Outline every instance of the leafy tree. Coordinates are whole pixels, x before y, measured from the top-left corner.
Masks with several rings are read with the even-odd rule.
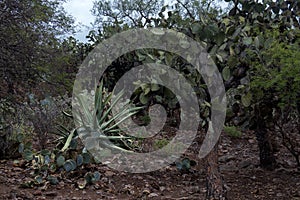
[[[150,19],[160,12],[163,5],[163,0],[154,0],[141,1],[137,0],[131,1],[112,1],[96,1],[92,10],[93,14],[97,17],[95,22],[102,27],[104,27],[107,25],[112,25],[116,26],[126,24],[130,26],[139,27],[144,27],[150,23]]]
[[[298,40],[300,5],[298,1],[266,1],[225,0],[229,3],[228,12],[221,15],[220,9],[212,5],[212,1],[177,1],[171,6],[163,6],[157,3],[151,13],[146,15],[140,13],[138,8],[126,1],[120,3],[116,2],[96,3],[94,7],[94,13],[100,23],[104,19],[111,19],[99,25],[98,33],[91,32],[90,37],[95,43],[99,42],[115,33],[133,27],[157,27],[172,28],[182,32],[200,42],[211,55],[222,74],[229,99],[229,105],[227,123],[248,128],[253,129],[257,137],[260,153],[260,163],[262,167],[271,169],[275,167],[276,161],[274,155],[274,149],[270,140],[269,131],[278,128],[279,116],[294,116],[293,119],[299,119],[299,82],[298,77],[299,71],[297,59],[293,59],[287,55],[298,56]],[[217,146],[207,158],[208,178],[208,198],[221,199],[225,198],[222,182],[217,167]],[[132,61],[144,62],[141,57],[147,58],[157,55],[157,51],[136,52],[122,59],[122,65],[118,61],[113,64],[115,71],[123,72],[120,66],[132,67]],[[182,71],[188,68],[188,64],[171,54],[173,67]],[[202,91],[206,89],[195,73],[187,72],[191,79],[197,80],[195,86]],[[285,141],[286,145],[298,158],[299,154],[295,144]],[[209,96],[205,93],[203,100],[210,102]],[[140,12],[147,12],[147,6]],[[155,56],[155,60],[165,61]],[[131,9],[132,15],[125,8]],[[138,1],[133,5],[139,5]],[[164,58],[169,55],[164,54]],[[283,90],[287,92],[281,94]],[[273,98],[275,94],[278,98]]]
[[[220,10],[216,7],[211,5],[213,1],[180,1],[174,2],[173,6],[164,6],[158,1],[151,1],[153,4],[145,6],[142,1],[134,1],[132,5],[128,1],[114,2],[109,2],[97,1],[94,6],[94,13],[97,18],[96,22],[99,26],[98,33],[92,31],[89,36],[91,40],[96,43],[100,42],[111,35],[129,28],[140,27],[157,27],[172,28],[182,32],[202,42],[205,47],[211,51],[215,45],[221,45],[225,37],[221,35],[222,31],[218,28],[217,23]],[[108,75],[107,81],[113,86],[116,81],[128,70],[137,64],[141,64],[144,62],[159,62],[168,64],[181,72],[192,84],[202,97],[200,100],[209,102],[210,100],[203,81],[197,72],[189,67],[188,62],[181,59],[180,57],[170,53],[151,49],[145,50],[138,50],[121,57],[110,65],[113,70],[108,70],[106,75]],[[206,160],[207,166],[207,175],[208,189],[207,198],[225,199],[225,190],[223,186],[223,182],[218,167],[218,156],[217,151],[218,147],[217,145]],[[159,87],[153,91],[150,87],[145,86],[136,92],[140,95],[139,99],[143,105],[145,98],[146,100],[154,99],[149,97],[149,92],[159,97],[154,100],[163,99],[168,94],[164,88],[159,89]],[[209,120],[209,114],[207,114],[204,120]],[[218,43],[213,37],[218,36]],[[203,110],[208,109],[204,105]],[[203,36],[202,32],[206,33]],[[126,10],[127,7],[130,11]],[[168,102],[171,102],[169,98]]]
[[[226,48],[228,53],[224,55],[229,57],[227,65],[223,70],[225,76],[229,75],[225,85],[231,90],[236,87],[244,89],[235,95],[237,104],[233,104],[232,111],[234,110],[238,114],[240,119],[242,114],[246,120],[240,120],[241,124],[249,123],[247,126],[254,130],[258,141],[260,152],[260,163],[262,167],[271,169],[275,167],[276,163],[274,155],[274,149],[270,137],[269,130],[274,130],[274,123],[277,120],[272,111],[277,110],[279,101],[274,96],[279,88],[288,92],[283,94],[289,99],[291,98],[295,100],[300,96],[291,88],[287,90],[284,85],[288,82],[284,78],[290,75],[285,73],[290,70],[286,62],[284,65],[284,60],[293,64],[296,60],[287,60],[282,53],[280,58],[274,54],[266,54],[266,52],[271,52],[280,50],[284,44],[289,48],[297,48],[296,41],[299,29],[299,10],[300,6],[298,1],[264,1],[260,3],[255,1],[232,1],[234,5],[227,16],[223,20],[229,38]],[[273,59],[277,60],[277,70],[270,72],[270,66],[274,66]],[[287,50],[286,53],[297,54],[295,51]],[[297,65],[294,65],[293,73],[298,70]],[[270,86],[269,90],[260,86],[262,85]],[[278,42],[281,44],[274,47],[274,42]],[[257,88],[259,80],[261,85]],[[267,80],[265,74],[269,74]],[[288,105],[287,100],[283,104]],[[230,74],[226,73],[229,68]],[[284,101],[284,98],[279,100],[284,102]],[[259,90],[264,88],[263,92]]]
[[[299,31],[291,30],[286,33],[290,35],[295,35],[295,42],[289,44],[279,39],[272,42],[269,48],[261,50],[260,55],[264,62],[261,62],[257,59],[255,66],[252,73],[251,89],[256,107],[261,108],[268,107],[270,110],[262,109],[256,111],[266,118],[265,119],[267,128],[274,132],[279,131],[283,140],[283,144],[285,145],[295,158],[298,165],[300,167],[299,156],[299,145],[296,138],[300,136],[299,134],[300,100],[300,62],[299,58],[300,54],[298,39]],[[278,38],[279,34],[278,31],[274,31],[269,35],[276,35],[275,38]]]
[[[57,56],[59,43],[60,43],[59,37],[72,30],[73,19],[66,14],[61,5],[64,0],[55,0],[51,1],[45,0],[26,0],[22,1],[14,0],[4,0],[0,2],[0,28],[1,26],[0,40],[1,50],[0,48],[1,92],[0,97],[16,101],[22,101],[24,95],[34,87],[38,80],[46,80],[47,72],[51,71],[51,67],[57,64],[53,58]]]
[[[1,110],[6,114],[1,117],[0,130],[1,140],[0,148],[7,152],[7,147],[16,152],[16,148],[19,140],[11,140],[18,127],[23,127],[23,120],[27,120],[28,114],[21,117],[21,110],[24,110],[24,104],[26,100],[30,101],[29,94],[33,94],[40,99],[58,92],[63,94],[67,90],[71,90],[71,79],[75,77],[77,57],[72,57],[76,54],[70,48],[70,43],[61,43],[60,37],[73,30],[73,19],[65,13],[61,5],[65,1],[61,0],[2,0],[0,3],[0,46],[0,91]],[[39,134],[40,130],[34,130]],[[11,154],[4,156],[15,156]]]

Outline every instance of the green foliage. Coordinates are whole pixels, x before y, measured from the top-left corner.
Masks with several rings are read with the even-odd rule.
[[[164,153],[169,154],[173,154],[175,152],[182,152],[184,148],[184,144],[180,142],[175,143],[171,143],[171,139],[163,138],[161,139],[155,139],[153,142],[153,150],[162,150]]]
[[[155,140],[153,145],[155,150],[160,149],[167,145],[170,141],[171,140],[165,139],[161,139],[159,140]]]
[[[175,163],[178,170],[182,172],[186,172],[190,171],[192,166],[196,165],[196,162],[193,160],[188,159],[190,158],[184,158],[180,160]]]
[[[93,11],[97,18],[96,23],[100,28],[97,38],[95,30],[91,36],[96,43],[100,42],[114,33],[136,27],[157,27],[172,28],[194,38],[202,43],[205,48],[212,49],[211,55],[217,54],[217,57],[224,62],[227,57],[224,52],[224,47],[225,33],[217,24],[218,20],[219,8],[211,1],[175,1],[172,6],[164,6],[158,1],[152,1],[148,5],[143,1],[136,0],[133,5],[129,1],[119,2],[99,1],[95,2]],[[156,63],[165,64],[179,71],[190,83],[201,100],[210,101],[206,91],[206,87],[201,76],[194,67],[190,66],[189,62],[176,55],[171,53],[153,49],[142,49],[126,54],[112,64],[105,77],[109,85],[113,85],[124,73],[137,64],[142,64],[151,62]],[[171,112],[178,107],[178,100],[174,94],[169,90],[156,84],[143,84],[138,81],[135,83],[137,87],[133,97],[135,103],[139,105],[145,105],[145,111],[151,105],[157,103],[162,104],[170,114]],[[161,71],[162,80],[170,78],[169,73]],[[206,106],[201,107],[203,114],[207,110]],[[103,18],[108,19],[106,24],[101,23]],[[170,80],[176,84],[177,80]],[[147,9],[143,9],[146,4]],[[214,42],[218,44],[213,46]],[[210,116],[204,116],[205,119]],[[192,26],[192,32],[190,31]]]
[[[264,60],[264,63],[259,62],[255,63],[255,69],[253,70],[253,74],[251,84],[251,89],[255,95],[256,101],[260,101],[264,98],[272,98],[268,95],[272,95],[274,100],[275,98],[278,105],[281,109],[288,107],[296,107],[299,101],[300,81],[300,52],[298,44],[287,44],[282,42],[280,43],[274,41],[270,46],[270,47],[261,51],[261,56]]]
[[[92,184],[100,180],[100,173],[97,171],[93,172],[92,174],[92,172],[88,172],[84,175],[84,179],[82,181],[82,179],[77,182],[77,184],[79,188],[79,189],[83,189],[87,186],[86,185]]]
[[[65,172],[70,172],[90,164],[94,162],[93,158],[82,146],[78,144],[78,134],[82,131],[87,130],[84,128],[77,128],[70,131],[64,125],[60,125],[55,133],[59,136],[58,141],[58,145],[50,151],[43,148],[41,151],[35,151],[32,147],[28,147],[23,144],[19,148],[22,153],[24,159],[32,163],[32,165],[35,171],[36,179],[32,182],[25,183],[25,186],[31,187],[36,184],[40,185],[44,183],[46,180],[39,175],[46,172],[55,173],[63,169]],[[120,131],[117,125],[137,112],[141,108],[132,107],[125,105],[115,117],[111,117],[110,113],[113,107],[121,97],[122,93],[118,94],[115,101],[111,102],[112,94],[109,94],[104,90],[102,81],[96,91],[95,100],[97,111],[96,120],[88,113],[85,101],[81,99],[79,103],[83,106],[84,112],[86,119],[92,121],[84,121],[89,122],[88,125],[94,125],[93,122],[99,123],[102,133],[111,134],[119,134],[117,135],[111,135],[107,138],[118,141],[126,139],[126,137],[122,136]],[[85,175],[86,183],[90,184],[99,180],[101,174],[94,172],[96,173],[90,174]],[[40,109],[42,113],[45,105],[46,109],[50,106],[49,101],[42,101],[37,105],[42,105]],[[58,180],[54,177],[48,177],[47,180],[52,184],[57,184]],[[67,118],[74,118],[66,112],[62,112]],[[32,97],[32,102],[37,103]],[[117,120],[121,120],[118,123]],[[116,145],[115,148],[119,148]]]
[[[61,155],[57,157],[56,162],[57,166],[60,167],[64,165],[65,161],[65,157]]]
[[[60,85],[59,89],[53,91],[60,93],[71,90],[77,66],[98,43],[116,33],[136,27],[157,27],[170,28],[184,33],[199,42],[211,55],[223,77],[228,99],[228,124],[223,130],[232,137],[242,137],[238,126],[248,127],[253,118],[260,117],[254,120],[254,129],[260,128],[257,122],[274,121],[282,114],[298,109],[295,119],[299,116],[300,67],[299,58],[299,3],[295,1],[258,1],[230,0],[229,13],[224,13],[211,1],[176,1],[170,6],[164,6],[162,1],[95,1],[93,12],[97,17],[95,26],[99,30],[90,32],[88,36],[92,44],[84,44],[71,37],[60,42],[56,36],[71,29],[72,20],[59,7],[61,1],[15,1],[6,0],[0,3],[0,23],[1,30],[0,39],[2,43],[0,65],[2,71],[0,89],[5,92],[0,94],[0,125],[1,137],[5,137],[5,141],[17,141],[17,149],[27,161],[31,161],[35,171],[35,178],[27,186],[43,184],[45,176],[40,175],[45,172],[55,173],[61,170],[70,172],[94,162],[90,154],[85,151],[78,140],[78,134],[94,131],[100,140],[107,137],[114,143],[108,147],[121,150],[134,149],[131,145],[136,138],[126,136],[117,126],[140,111],[142,107],[134,107],[129,104],[122,107],[115,116],[111,116],[111,110],[122,96],[122,92],[118,94],[113,102],[111,91],[116,81],[126,72],[136,65],[151,63],[165,64],[180,72],[193,87],[199,98],[202,119],[207,120],[210,116],[210,99],[204,81],[194,67],[189,65],[189,60],[185,60],[174,54],[154,49],[140,49],[122,56],[111,64],[103,79],[95,90],[95,112],[91,114],[86,93],[75,97],[82,111],[75,116],[68,115],[69,110],[63,114],[71,120],[80,118],[83,123],[81,127],[76,127],[57,112],[66,109],[55,105],[53,98],[44,98],[48,92]],[[57,146],[50,151],[45,151],[45,142],[39,150],[33,149],[25,132],[32,133],[33,129],[26,122],[11,123],[12,116],[8,116],[6,111],[18,112],[10,103],[17,93],[22,94],[29,92],[27,121],[31,121],[35,131],[43,140],[51,131],[59,136]],[[170,90],[157,84],[146,84],[136,81],[136,90],[132,98],[134,103],[145,107],[159,103],[171,109],[178,107],[178,99]],[[81,187],[99,180],[100,173],[87,173]],[[178,170],[189,170],[192,164],[189,159],[184,159],[177,163]],[[166,139],[154,141],[154,148],[159,149],[165,147],[170,142]],[[37,83],[43,83],[46,92],[33,96],[38,92],[36,88],[30,88]],[[164,149],[169,152],[180,151],[183,145],[179,144]],[[46,180],[54,184],[58,183],[56,176],[48,176]],[[167,80],[169,73],[161,70],[162,79]],[[7,144],[3,145],[0,139],[0,149],[8,150]],[[62,122],[57,130],[53,129],[56,121]],[[13,133],[5,136],[4,132]],[[144,122],[149,119],[145,115]],[[177,84],[176,80],[169,80]],[[186,46],[182,40],[181,45]]]
[[[191,166],[190,161],[188,158],[184,158],[181,162],[176,162],[176,166],[178,170],[182,171],[186,171],[190,170]]]
[[[75,170],[77,168],[76,161],[75,161],[71,159],[68,160],[67,159],[63,165],[64,169],[68,172]]]
[[[51,134],[55,134],[59,136],[63,139],[69,135],[64,132],[71,126],[73,126],[73,121],[70,119],[66,119],[61,111],[61,110],[69,108],[68,104],[70,103],[70,98],[64,96],[55,98],[50,96],[44,99],[40,100],[37,99],[33,93],[29,95],[29,104],[25,104],[24,109],[24,113],[26,111],[25,120],[31,122],[34,128],[34,132],[35,132],[34,136],[36,136],[39,142],[39,148],[42,149],[46,148],[47,138]],[[60,130],[58,133],[56,129]],[[60,125],[58,128],[58,123]]]
[[[34,2],[30,0],[4,0],[0,2],[0,38],[1,44],[0,55],[0,67],[1,71],[0,86],[1,90],[0,97],[9,101],[21,103],[25,100],[26,94],[34,89],[37,83],[48,81],[47,77],[51,76],[52,67],[58,66],[57,59],[62,56],[62,51],[58,48],[60,41],[59,37],[73,30],[73,19],[65,13],[62,6],[63,0],[35,0]],[[39,84],[38,90],[48,88]]]
[[[97,171],[93,173],[89,172],[85,174],[85,179],[88,184],[91,184],[100,180],[100,173]]]
[[[109,93],[104,89],[102,80],[99,85],[95,91],[95,108],[93,112],[90,111],[88,103],[87,95],[82,94],[77,97],[78,106],[81,110],[73,116],[81,122],[81,127],[77,128],[78,134],[89,134],[89,132],[94,131],[99,139],[106,138],[111,140],[117,145],[110,145],[102,140],[99,142],[104,142],[103,146],[107,146],[110,148],[115,148],[124,151],[126,150],[117,146],[123,143],[124,144],[126,139],[133,138],[122,135],[123,132],[118,126],[122,123],[127,119],[136,114],[143,107],[135,107],[128,102],[117,110],[117,112],[114,116],[110,115],[113,108],[118,102],[122,98],[123,92],[122,90],[119,94],[118,92],[112,102],[113,93]],[[90,149],[89,145],[85,148]]]
[[[76,160],[77,166],[81,166],[84,162],[83,156],[80,154],[78,155],[77,156]],[[88,163],[90,162],[86,162],[84,163]]]
[[[29,147],[33,144],[31,142],[34,131],[33,127],[26,121],[26,114],[25,110],[23,106],[14,106],[9,102],[3,99],[4,100],[0,100],[0,159],[5,158],[15,158],[20,157],[25,148]]]
[[[230,136],[232,137],[239,138],[242,136],[242,133],[237,127],[233,126],[224,126],[224,132]]]
[[[96,1],[92,10],[93,14],[97,17],[96,22],[98,24],[104,29],[104,36],[109,37],[108,33],[110,33],[109,29],[114,28],[112,34],[116,33],[120,28],[123,24],[128,24],[129,26],[140,27],[144,27],[149,23],[148,19],[155,16],[161,9],[163,5],[163,1],[159,0],[153,0],[155,1],[149,0],[144,1],[136,0],[131,1]],[[114,26],[108,26],[112,24]]]
[[[79,149],[73,150],[69,150],[65,152],[60,151],[56,149],[50,150],[45,149],[41,151],[36,152],[31,149],[25,149],[23,153],[23,157],[34,170],[34,179],[29,181],[22,184],[22,187],[33,187],[37,185],[43,185],[46,181],[54,185],[58,184],[59,182],[58,178],[54,174],[64,171],[69,172],[76,170],[80,167],[90,164],[94,162],[90,154],[85,152],[78,154]],[[96,174],[91,177],[93,181],[88,183],[93,183],[98,180],[100,174],[94,173]],[[50,174],[45,177],[44,174]]]
[[[59,182],[57,178],[57,177],[49,175],[47,178],[47,181],[49,181],[51,185],[57,185]]]
[[[82,154],[83,160],[83,164],[87,164],[91,163],[92,159],[91,155],[88,153],[84,153]]]

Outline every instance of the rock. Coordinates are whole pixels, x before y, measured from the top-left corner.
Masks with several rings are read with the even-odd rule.
[[[42,195],[42,191],[41,190],[37,190],[33,192],[33,194],[34,196],[38,196]]]
[[[282,197],[285,196],[281,193],[277,193],[276,196],[278,197]]]
[[[156,193],[150,193],[148,196],[150,198],[157,197],[160,196]]]
[[[101,177],[101,182],[105,183],[109,183],[109,179],[107,177],[103,177],[102,179]]]
[[[235,157],[231,155],[226,155],[219,157],[218,161],[222,163],[224,163],[228,162],[232,160],[235,160]]]
[[[145,194],[151,194],[150,189],[144,189],[142,193]]]
[[[207,191],[207,189],[205,188],[201,188],[200,191],[202,193],[206,193]]]
[[[105,173],[105,176],[110,177],[115,175],[116,174],[112,171],[107,170]]]
[[[254,139],[250,139],[247,141],[251,144],[254,144],[255,142],[255,140]]]
[[[251,164],[252,166],[252,161],[246,160],[242,161],[239,163],[239,168],[246,168],[250,166]]]
[[[161,187],[160,185],[159,190],[162,192],[166,190],[166,187],[162,186]]]
[[[227,190],[225,191],[230,191],[232,189],[226,184],[225,183],[224,188]]]
[[[297,191],[294,195],[294,197],[300,197],[300,191]]]
[[[46,191],[45,196],[49,196],[53,197],[58,195],[57,192],[53,191],[49,191],[51,192],[47,192]]]
[[[220,167],[220,171],[238,171],[238,168],[236,166],[230,165],[221,165]]]

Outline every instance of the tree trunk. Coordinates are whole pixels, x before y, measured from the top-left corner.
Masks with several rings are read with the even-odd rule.
[[[223,180],[221,174],[219,170],[218,155],[218,145],[217,143],[211,152],[210,152],[206,158],[206,166],[207,172],[206,176],[207,186],[207,197],[205,197],[209,200],[226,200],[226,189],[225,189]]]
[[[259,150],[260,163],[261,167],[265,169],[272,170],[275,168],[276,164],[276,160],[274,154],[274,150],[269,136],[268,133],[264,119],[262,119],[260,118],[257,122],[257,127],[255,131],[256,137],[258,142]]]

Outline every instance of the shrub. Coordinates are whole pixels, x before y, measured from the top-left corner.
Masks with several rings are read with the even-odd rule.
[[[19,148],[19,144],[26,141],[26,145],[30,145],[30,143],[27,143],[33,132],[33,128],[24,118],[23,106],[18,105],[12,106],[12,104],[2,99],[0,102],[0,159],[7,158],[16,158],[20,156],[19,151],[18,153]]]

